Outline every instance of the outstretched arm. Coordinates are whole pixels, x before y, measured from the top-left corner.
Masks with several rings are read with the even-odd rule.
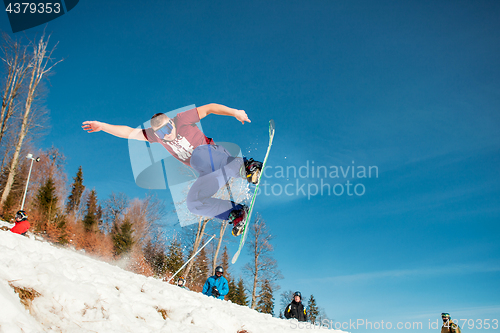
[[[113,125],[102,122],[96,121],[86,121],[82,123],[82,128],[89,133],[103,131],[117,137],[129,139],[134,139],[139,140],[146,141],[146,139],[142,133],[142,130],[132,128],[128,126],[117,125]]]
[[[251,122],[244,110],[233,109],[223,105],[212,103],[197,108],[199,117],[201,120],[205,117],[210,114],[225,115],[234,117],[243,124],[246,122]]]

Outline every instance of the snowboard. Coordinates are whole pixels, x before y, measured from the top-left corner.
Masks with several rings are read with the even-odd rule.
[[[269,143],[265,157],[263,161],[261,173],[259,175],[258,182],[256,186],[250,203],[248,212],[243,229],[240,240],[239,247],[232,259],[232,264],[234,264],[237,260],[244,245],[247,235],[248,226],[251,218],[252,213],[260,183],[261,178],[264,173],[264,171],[269,154],[272,144],[274,136],[275,130],[275,125],[274,120],[270,120],[269,125]]]

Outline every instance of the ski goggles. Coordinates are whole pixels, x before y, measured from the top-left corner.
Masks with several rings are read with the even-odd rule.
[[[165,138],[163,137],[172,133],[173,129],[173,123],[172,119],[169,119],[169,120],[165,125],[154,131],[157,136],[161,139]]]
[[[450,318],[450,314],[448,313],[443,313],[441,314],[442,318]]]

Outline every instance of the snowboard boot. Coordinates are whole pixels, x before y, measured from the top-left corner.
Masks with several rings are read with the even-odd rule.
[[[239,236],[243,231],[244,226],[245,222],[248,212],[249,208],[245,205],[241,204],[241,208],[232,210],[229,215],[229,224],[233,224],[232,235],[235,236]]]
[[[262,169],[262,163],[257,161],[254,161],[253,158],[248,159],[244,158],[244,163],[241,167],[240,169],[240,173],[241,177],[246,178],[249,183],[258,184],[259,180],[259,176]]]

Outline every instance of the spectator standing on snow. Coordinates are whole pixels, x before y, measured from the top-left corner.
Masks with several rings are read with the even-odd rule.
[[[177,281],[177,286],[183,289],[189,290],[185,285],[185,279],[183,277],[179,277],[179,279]]]
[[[229,290],[228,283],[227,279],[223,275],[224,271],[222,266],[217,266],[215,270],[215,275],[208,278],[205,283],[203,289],[202,293],[205,295],[214,297],[223,300],[225,295],[228,294]]]
[[[28,231],[30,227],[30,223],[28,222],[28,218],[26,212],[22,210],[21,210],[16,213],[15,220],[15,226],[10,229],[10,231],[18,234],[25,235],[27,231]]]
[[[443,313],[442,312],[441,317],[442,315],[443,325],[441,329],[441,333],[461,333],[460,327],[455,323],[451,320],[451,317],[449,313]]]
[[[301,293],[298,291],[294,293],[294,297],[292,301],[287,307],[284,314],[287,319],[296,319],[303,322],[307,321],[307,315],[306,310],[301,301],[302,300]]]

